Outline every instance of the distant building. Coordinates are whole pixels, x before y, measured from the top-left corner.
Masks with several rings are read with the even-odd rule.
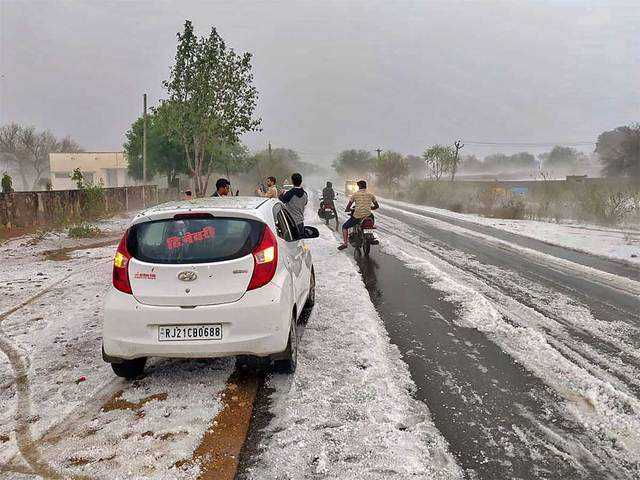
[[[83,152],[79,153],[52,153],[49,155],[51,187],[55,190],[75,189],[78,185],[70,179],[75,169],[80,168],[86,184],[101,185],[105,187],[121,187],[132,183],[127,174],[128,163],[124,152]]]
[[[588,176],[586,175],[567,175],[566,177],[566,181],[569,182],[579,183],[583,183],[587,180]]]

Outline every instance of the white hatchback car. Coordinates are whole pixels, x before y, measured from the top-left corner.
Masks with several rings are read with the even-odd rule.
[[[195,358],[240,355],[271,356],[278,371],[294,372],[297,360],[296,326],[304,310],[312,308],[315,297],[315,277],[311,254],[303,239],[318,237],[318,230],[308,226],[300,235],[293,220],[279,200],[254,197],[220,197],[168,203],[145,210],[135,217],[121,240],[114,258],[113,285],[105,301],[103,333],[103,357],[120,377],[133,378],[141,374],[148,356]]]

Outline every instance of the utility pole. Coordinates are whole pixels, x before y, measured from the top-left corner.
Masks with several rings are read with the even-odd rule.
[[[268,144],[268,156],[270,164],[271,164],[272,156],[272,149],[270,141]]]
[[[377,152],[377,156],[379,160],[380,158],[380,156],[383,151],[383,150],[379,148],[375,150]]]
[[[460,159],[459,158],[459,152],[464,146],[464,145],[460,139],[459,139],[454,142],[455,154],[455,156],[453,160],[453,164],[451,170],[451,181],[454,181],[457,172]]]
[[[143,203],[143,208],[145,205],[145,188],[147,181],[146,171],[147,161],[147,95],[145,92],[143,95],[143,173],[142,177],[143,177],[142,197]]]
[[[147,163],[147,96],[146,92],[143,96],[143,183],[147,184],[146,183],[147,179],[146,173]]]

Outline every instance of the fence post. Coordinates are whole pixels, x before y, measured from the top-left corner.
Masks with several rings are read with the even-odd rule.
[[[129,211],[128,191],[128,187],[126,186],[124,187],[125,191],[125,211]]]

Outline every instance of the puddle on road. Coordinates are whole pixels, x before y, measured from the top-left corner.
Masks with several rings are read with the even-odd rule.
[[[47,260],[58,261],[65,261],[73,259],[69,254],[75,251],[95,249],[116,244],[120,237],[112,237],[100,242],[66,247],[42,252],[43,257]]]

